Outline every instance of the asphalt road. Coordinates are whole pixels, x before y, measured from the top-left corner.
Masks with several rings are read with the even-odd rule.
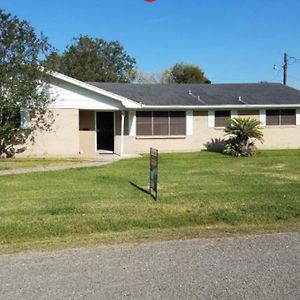
[[[300,233],[285,233],[268,235],[215,239],[200,239],[183,241],[161,242],[139,245],[99,246],[81,249],[74,249],[45,253],[28,253],[13,255],[0,255],[0,298],[5,300],[14,299],[162,299],[285,299],[300,299]]]

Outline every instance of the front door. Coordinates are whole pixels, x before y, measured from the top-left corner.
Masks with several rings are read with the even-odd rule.
[[[111,151],[114,152],[114,113],[112,112],[97,112],[97,150]]]

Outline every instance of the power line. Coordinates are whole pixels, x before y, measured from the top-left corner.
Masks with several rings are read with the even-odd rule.
[[[293,75],[289,75],[289,77],[294,78],[292,79],[300,80],[300,77],[295,76]]]
[[[279,66],[280,68],[279,70],[283,69],[283,84],[286,85],[287,83],[287,76],[288,66],[292,65],[296,63],[300,63],[300,58],[295,57],[291,56],[289,57],[287,53],[284,53],[284,60],[283,65],[281,65]],[[275,64],[273,68],[275,69],[273,70],[277,70],[278,68],[278,65]],[[277,77],[279,72],[277,72],[272,80],[273,80]]]
[[[283,70],[280,69],[279,68],[273,77],[270,81],[271,82],[273,82],[278,76],[281,72]]]
[[[300,58],[293,57],[289,57],[288,60],[288,65],[292,65],[296,63],[300,63]],[[292,60],[292,62],[289,61]]]

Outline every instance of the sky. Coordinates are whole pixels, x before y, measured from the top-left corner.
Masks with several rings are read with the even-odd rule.
[[[283,53],[287,52],[290,57],[300,58],[300,0],[161,0],[157,0],[153,3],[148,3],[142,0],[0,0],[0,8],[28,21],[38,32],[42,32],[49,38],[49,42],[61,53],[71,43],[73,38],[81,34],[108,40],[119,40],[127,52],[137,60],[137,67],[144,72],[157,72],[162,71],[178,62],[197,64],[204,70],[207,77],[214,83],[253,82],[267,81],[272,82],[282,82]],[[288,70],[288,85],[300,89],[300,62],[295,64],[292,58]],[[278,65],[277,71],[272,68],[274,64]]]

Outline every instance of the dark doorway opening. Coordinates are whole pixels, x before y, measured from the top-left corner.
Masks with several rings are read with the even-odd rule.
[[[96,120],[97,126],[97,150],[101,150],[114,152],[114,113],[112,112],[97,112]]]

